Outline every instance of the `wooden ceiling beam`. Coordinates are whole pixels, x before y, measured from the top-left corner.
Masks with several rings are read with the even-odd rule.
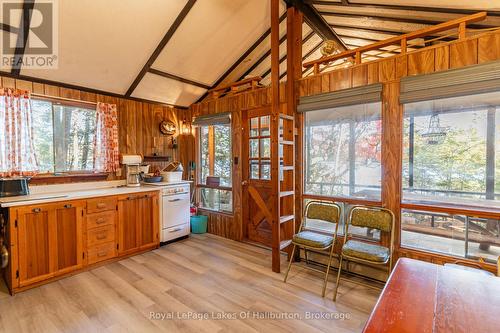
[[[296,7],[302,13],[305,20],[317,34],[323,38],[323,40],[332,40],[336,41],[342,51],[348,48],[342,40],[329,25],[326,21],[311,4],[305,2],[300,0],[285,0],[287,5]]]
[[[21,31],[18,31],[15,51],[14,58],[14,65],[12,66],[11,73],[13,75],[19,75],[22,67],[22,62],[26,48],[28,40],[33,9],[34,7],[34,0],[25,0],[23,4],[22,11],[21,23],[20,25]]]
[[[332,28],[336,29],[341,28],[346,28],[356,30],[362,32],[362,31],[370,33],[378,33],[390,35],[394,36],[398,36],[405,33],[407,32],[399,32],[399,33],[392,30],[388,30],[383,28],[373,28],[365,27],[361,28],[356,26],[348,25],[332,25]],[[456,39],[454,38],[446,37],[441,39],[441,41],[451,41]],[[440,36],[438,36],[427,36],[429,37],[436,38]]]
[[[397,22],[402,24],[409,23],[413,24],[430,25],[436,25],[444,22],[447,20],[440,20],[424,19],[412,18],[392,17],[381,15],[373,14],[369,15],[353,13],[346,13],[328,12],[320,11],[319,13],[323,16],[330,16],[350,18],[366,20],[379,20],[384,21]],[[473,29],[481,29],[485,28],[485,25],[479,24],[470,24],[466,27]]]
[[[440,7],[412,6],[402,5],[373,4],[357,3],[346,2],[344,1],[340,3],[333,3],[328,1],[314,0],[307,0],[307,3],[314,5],[329,5],[336,6],[340,5],[345,6],[361,8],[384,9],[390,9],[405,10],[425,12],[438,13],[448,13],[455,14],[466,15],[475,14],[481,10],[469,9],[446,8]],[[489,10],[487,15],[496,16],[500,16],[500,11],[493,11]]]
[[[150,73],[170,79],[195,86],[205,89],[209,89],[212,87],[211,86],[195,81],[191,80],[181,77],[165,72],[152,68],[151,68],[147,71]]]
[[[151,67],[170,40],[182,22],[186,17],[196,2],[196,0],[188,0],[186,4],[181,11],[162,39],[141,70],[125,94],[128,98],[134,91]]]

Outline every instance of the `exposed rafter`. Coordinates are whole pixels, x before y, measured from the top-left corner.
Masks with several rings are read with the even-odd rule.
[[[20,24],[21,31],[18,31],[13,66],[11,70],[11,75],[19,75],[22,67],[22,62],[27,44],[28,40],[29,32],[31,21],[32,14],[34,6],[34,0],[25,0],[23,4],[22,12],[21,25]]]
[[[394,32],[396,31],[380,28],[357,27],[355,26],[341,24],[343,25],[331,25],[332,28],[345,28],[356,29],[354,30],[369,32],[374,33],[378,33],[396,36],[398,36],[406,32]],[[455,39],[453,38],[447,37],[440,39],[443,41],[450,41]],[[440,37],[438,36],[428,36],[431,37]]]
[[[125,94],[128,98],[133,92],[139,84],[151,67],[170,40],[180,25],[196,2],[196,0],[188,0],[188,1],[175,20],[167,32],[158,45],[154,52],[153,52],[144,66]]]
[[[191,80],[171,74],[155,69],[151,68],[147,71],[150,73],[170,79],[178,81],[195,86],[205,89],[209,89],[212,88],[208,85],[195,81]]]
[[[299,0],[284,0],[289,5],[294,6],[301,12],[302,12],[305,20],[317,34],[325,40],[335,40],[343,51],[348,48],[342,40],[328,24],[325,20],[312,5],[303,1]]]
[[[345,6],[363,8],[386,9],[394,9],[416,11],[424,12],[445,13],[467,15],[473,14],[478,12],[478,10],[466,9],[449,8],[435,7],[414,6],[398,5],[376,4],[354,3],[346,1],[343,1],[339,3],[333,3],[328,1],[314,0],[307,0],[307,3],[314,5],[341,5]],[[493,16],[500,16],[500,11],[487,11],[488,15]]]
[[[344,13],[330,12],[320,11],[319,13],[323,16],[330,16],[350,18],[356,19],[369,20],[379,20],[395,22],[406,23],[420,24],[427,25],[436,25],[442,23],[447,20],[443,20],[421,19],[413,18],[391,17],[382,15],[374,14],[369,15],[354,13]],[[472,29],[480,29],[485,28],[485,24],[471,24],[467,26]]]

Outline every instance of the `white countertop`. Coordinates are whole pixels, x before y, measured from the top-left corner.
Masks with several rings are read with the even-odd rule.
[[[138,187],[126,187],[123,181],[113,181],[109,182],[99,182],[59,185],[34,186],[30,188],[31,194],[23,196],[17,196],[0,198],[0,207],[11,207],[36,204],[40,204],[63,201],[94,198],[99,197],[138,193],[156,191],[161,191],[163,187],[191,183],[187,181],[172,183],[161,183],[161,185],[152,186],[150,185],[142,185]]]

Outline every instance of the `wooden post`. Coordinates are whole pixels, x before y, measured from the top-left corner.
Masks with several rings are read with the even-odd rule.
[[[405,38],[404,37],[401,41],[401,54],[406,54],[407,52],[407,39]]]
[[[361,64],[362,60],[361,56],[361,52],[356,52],[355,57],[355,63],[356,65]]]
[[[466,38],[466,22],[461,22],[459,25],[458,30],[458,34],[459,40],[462,40]]]
[[[272,271],[280,273],[280,231],[279,216],[280,212],[279,181],[279,144],[278,140],[279,134],[279,106],[280,108],[279,86],[279,0],[271,0],[271,91],[271,132],[271,194],[270,198],[271,202],[271,215],[272,219],[270,222],[272,229]]]

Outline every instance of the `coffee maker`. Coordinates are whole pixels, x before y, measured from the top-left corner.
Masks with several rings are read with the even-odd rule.
[[[126,167],[126,183],[127,187],[136,187],[140,186],[141,175],[140,172],[140,167],[142,160],[142,156],[138,155],[122,155],[122,162]]]

